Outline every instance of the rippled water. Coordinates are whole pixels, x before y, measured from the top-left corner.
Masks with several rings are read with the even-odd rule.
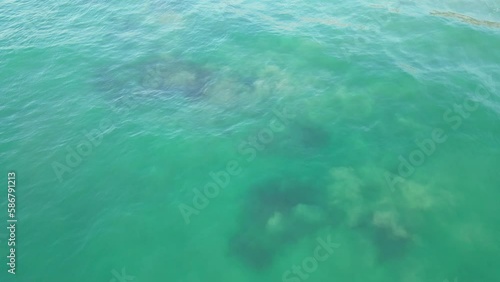
[[[17,172],[17,275],[0,272],[0,281],[183,281],[405,281],[499,281],[500,229],[498,207],[500,176],[500,94],[500,4],[496,1],[316,1],[164,1],[154,0],[132,3],[117,1],[9,1],[0,2],[0,158],[2,173]],[[0,248],[6,263],[8,233],[1,231]],[[6,186],[0,199],[2,218],[7,219]]]

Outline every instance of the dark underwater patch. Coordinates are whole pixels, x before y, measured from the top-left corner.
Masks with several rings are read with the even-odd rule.
[[[202,97],[209,82],[213,77],[212,73],[206,69],[194,63],[180,60],[169,61],[163,61],[151,63],[144,66],[140,73],[139,84],[143,90],[158,91],[166,95],[181,95],[186,98],[195,99]]]
[[[399,259],[407,254],[412,244],[412,239],[409,233],[402,234],[397,232],[394,228],[394,226],[386,225],[378,225],[373,223],[373,212],[369,216],[365,217],[355,229],[365,234],[373,243],[377,252],[378,259],[382,262],[389,260]],[[398,225],[402,228],[404,226]]]
[[[306,120],[300,120],[296,119],[290,126],[290,131],[288,135],[292,143],[305,149],[323,149],[329,145],[331,141],[331,138],[329,132],[319,125],[313,123]]]
[[[254,186],[251,191],[243,208],[238,229],[229,242],[229,254],[237,258],[250,268],[259,269],[267,268],[273,263],[275,256],[302,237],[313,232],[323,224],[327,217],[322,206],[322,195],[320,190],[313,186],[292,180],[271,180]]]
[[[330,136],[328,132],[321,127],[317,125],[306,123],[298,123],[297,128],[301,144],[305,147],[312,148],[321,148],[325,147],[329,144],[330,140]]]
[[[246,265],[254,269],[263,269],[271,265],[277,251],[276,246],[277,240],[270,238],[263,237],[262,234],[257,234],[249,230],[247,233],[243,232],[236,234],[230,241],[229,246],[230,254],[235,256]]]
[[[199,101],[226,106],[233,106],[246,99],[245,95],[250,97],[255,90],[254,84],[255,78],[225,71],[220,71],[211,69],[202,64],[179,58],[158,58],[119,66],[113,66],[99,70],[93,82],[95,89],[114,104],[118,101],[131,101],[135,104],[142,102],[151,103],[168,101],[174,99],[175,103],[171,103],[173,107],[176,106],[179,111],[179,105],[186,105]],[[164,102],[161,107],[169,107]]]
[[[186,60],[176,59],[163,59],[153,59],[143,62],[124,65],[112,66],[100,69],[92,82],[96,90],[112,103],[121,104],[125,101],[134,103],[162,101],[173,99],[181,99],[187,102],[202,99],[205,91],[210,82],[214,78],[215,74],[201,65]]]
[[[382,261],[401,258],[407,253],[410,243],[410,239],[408,238],[397,236],[388,228],[375,228],[372,232],[371,236],[373,241],[377,248],[378,252],[379,259]]]

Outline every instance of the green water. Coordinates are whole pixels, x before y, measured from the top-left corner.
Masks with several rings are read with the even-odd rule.
[[[16,173],[16,275],[8,273],[9,231],[3,226],[0,233],[1,264],[0,281],[90,281],[117,282],[176,281],[182,282],[215,281],[338,281],[459,282],[500,281],[500,216],[498,209],[500,174],[500,51],[500,4],[494,1],[449,1],[448,5],[431,1],[388,1],[374,4],[367,1],[171,1],[148,0],[144,2],[100,1],[0,1],[0,158],[3,188],[0,194],[0,216],[7,228],[7,172]],[[326,248],[324,242],[331,242],[336,247]]]

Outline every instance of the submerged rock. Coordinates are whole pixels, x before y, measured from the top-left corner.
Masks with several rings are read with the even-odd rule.
[[[387,211],[383,212],[378,211],[373,214],[372,225],[374,227],[371,231],[373,240],[378,250],[380,259],[384,260],[401,257],[405,254],[411,242],[411,238],[407,230],[399,223],[395,213]]]
[[[146,65],[140,75],[139,84],[145,90],[159,91],[169,95],[181,95],[188,98],[200,98],[204,93],[205,89],[213,75],[206,69],[193,63],[179,60],[174,60],[172,61],[162,61],[153,63]]]
[[[226,106],[231,106],[235,104],[239,101],[249,101],[253,93],[254,89],[251,79],[245,78],[241,78],[234,76],[230,77],[226,76],[217,76],[207,87],[204,93],[209,101],[214,104]]]
[[[229,253],[236,257],[250,267],[258,269],[265,268],[271,265],[276,255],[282,251],[290,244],[316,230],[325,220],[326,216],[321,207],[321,195],[320,190],[293,180],[289,181],[273,180],[256,186],[252,189],[247,202],[243,208],[239,227],[236,233],[229,242]]]
[[[298,141],[300,145],[306,148],[323,148],[327,146],[330,142],[330,134],[320,126],[308,122],[302,121],[298,121],[300,122],[295,123],[292,129],[296,132],[296,136]]]
[[[369,212],[367,204],[364,199],[362,190],[365,184],[359,176],[355,173],[354,169],[347,167],[335,167],[330,172],[330,176],[333,181],[331,185],[328,186],[327,191],[328,192],[327,199],[330,207],[339,209],[344,212],[348,225],[352,227],[358,225],[363,216],[364,216]]]
[[[331,206],[340,209],[346,214],[347,226],[351,227],[353,231],[357,231],[363,233],[374,245],[380,260],[397,259],[406,254],[412,243],[413,238],[407,227],[408,220],[404,221],[405,218],[401,216],[406,209],[399,209],[398,204],[394,198],[394,194],[377,193],[371,194],[363,191],[371,188],[370,179],[366,179],[365,175],[361,172],[347,167],[338,167],[331,170],[331,177],[333,182],[328,188],[329,202]]]
[[[274,234],[282,232],[285,230],[285,224],[283,216],[283,214],[279,212],[276,212],[267,220],[266,225],[266,229],[269,233]]]
[[[94,86],[99,93],[105,93],[106,98],[112,101],[124,100],[129,101],[134,100],[134,103],[142,101],[163,101],[178,98],[180,103],[202,101],[213,105],[233,107],[238,104],[243,105],[255,99],[255,78],[241,76],[227,69],[215,70],[201,64],[178,58],[168,57],[120,66],[115,66],[101,69],[93,82]],[[174,105],[178,108],[178,104]]]
[[[409,235],[405,228],[399,223],[395,213],[386,211],[382,212],[378,211],[373,214],[372,224],[377,227],[388,230],[394,237],[405,238],[409,238]]]
[[[372,242],[377,255],[378,260],[383,261],[398,259],[406,255],[413,242],[413,239],[410,233],[400,220],[399,221],[398,214],[394,211],[375,211],[360,220],[358,225],[351,230],[359,232]]]

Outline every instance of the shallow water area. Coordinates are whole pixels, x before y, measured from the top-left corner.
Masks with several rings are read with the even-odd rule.
[[[500,272],[495,265],[500,259],[498,196],[500,153],[500,55],[499,10],[496,1],[382,1],[289,1],[149,1],[133,3],[89,1],[10,1],[0,4],[0,61],[3,67],[0,76],[0,160],[5,173],[15,170],[18,183],[17,276],[1,271],[0,281],[219,281],[404,281],[499,281]],[[7,252],[6,237],[0,231],[0,250]],[[7,208],[7,200],[1,197],[0,206]]]

